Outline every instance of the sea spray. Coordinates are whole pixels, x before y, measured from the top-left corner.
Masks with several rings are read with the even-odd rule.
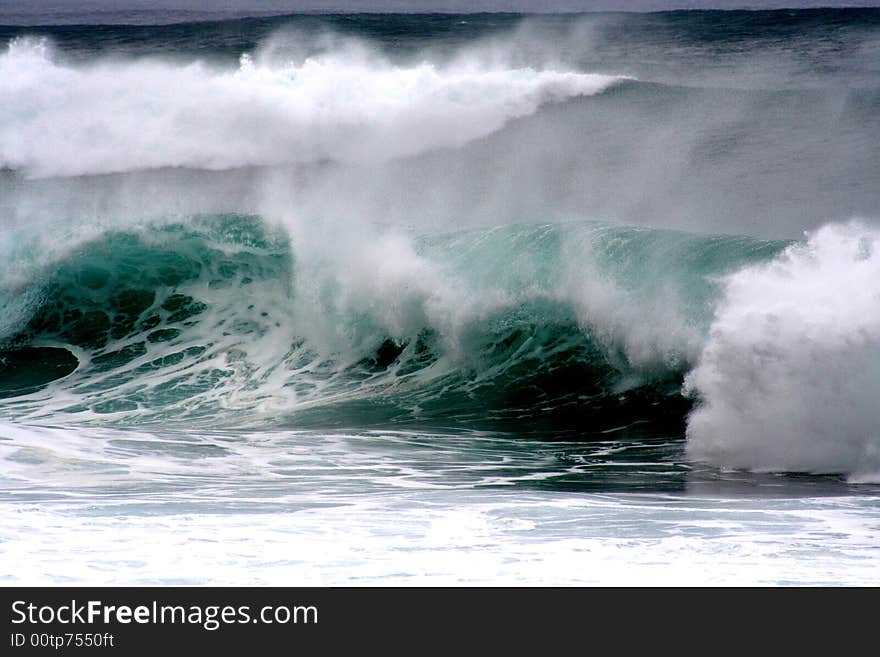
[[[694,459],[704,459],[725,466],[765,471],[798,471],[820,473],[846,473],[863,480],[876,479],[880,470],[880,417],[877,404],[880,386],[880,231],[863,223],[831,224],[811,234],[805,243],[794,244],[769,263],[748,266],[725,279],[724,292],[697,367],[687,376],[687,388],[699,397],[699,407],[688,417],[688,452]]]

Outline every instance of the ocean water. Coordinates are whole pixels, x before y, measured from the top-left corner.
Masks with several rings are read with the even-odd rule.
[[[186,11],[28,10],[14,5],[0,16],[0,569],[2,584],[547,585],[878,585],[880,575],[880,9],[545,14],[296,14]]]

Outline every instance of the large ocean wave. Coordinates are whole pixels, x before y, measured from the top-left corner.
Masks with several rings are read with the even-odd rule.
[[[0,206],[4,220],[0,244],[0,407],[6,420],[23,423],[169,427],[427,427],[463,431],[496,430],[551,439],[597,440],[612,434],[686,436],[691,457],[737,468],[845,473],[869,481],[880,471],[877,414],[880,279],[876,211],[878,91],[833,87],[765,88],[705,85],[705,76],[658,82],[634,77],[629,69],[592,71],[564,55],[583,31],[530,57],[515,48],[542,32],[393,57],[366,41],[330,35],[301,45],[288,34],[241,53],[237,64],[161,55],[71,58],[43,37],[16,35],[0,58]]]
[[[875,400],[880,373],[875,366],[880,345],[877,231],[859,223],[829,225],[800,242],[790,243],[586,223],[512,226],[424,237],[383,230],[362,241],[357,252],[299,253],[283,231],[252,216],[225,215],[104,234],[77,246],[54,262],[35,265],[6,302],[17,322],[6,321],[0,376],[4,413],[15,421],[110,424],[121,426],[299,427],[384,426],[511,431],[554,439],[599,439],[619,430],[664,436],[686,428],[693,457],[750,469],[850,473],[870,480],[878,468]]]
[[[299,251],[284,232],[250,216],[226,215],[101,234],[44,263],[32,263],[27,275],[17,270],[17,291],[5,299],[19,321],[5,325],[4,395],[17,400],[8,410],[23,419],[69,418],[131,423],[205,420],[213,424],[260,422],[444,423],[466,426],[517,419],[523,432],[548,427],[589,436],[616,426],[628,413],[629,397],[646,407],[633,414],[669,415],[662,407],[653,412],[646,400],[676,405],[681,376],[697,357],[711,317],[717,275],[779,251],[781,243],[594,224],[521,225],[422,237],[385,229],[359,238],[357,250],[330,244],[321,251]]]

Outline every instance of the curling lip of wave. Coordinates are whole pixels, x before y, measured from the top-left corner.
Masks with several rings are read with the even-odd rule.
[[[0,107],[0,165],[37,177],[97,174],[166,167],[218,169],[315,161],[381,161],[464,144],[500,129],[507,121],[534,113],[543,104],[596,94],[621,81],[624,77],[553,70],[487,68],[467,65],[437,66],[428,62],[406,68],[344,51],[312,57],[297,65],[260,63],[243,54],[238,70],[215,70],[201,63],[175,64],[148,59],[74,67],[55,62],[47,41],[17,37],[0,58],[0,95],[8,100]]]

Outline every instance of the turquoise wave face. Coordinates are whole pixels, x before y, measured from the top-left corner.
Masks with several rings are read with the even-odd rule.
[[[3,338],[0,386],[3,414],[22,420],[96,422],[103,424],[332,427],[384,425],[508,430],[560,437],[588,437],[625,427],[680,432],[690,403],[680,393],[682,379],[702,344],[713,312],[719,275],[779,253],[784,243],[588,223],[509,226],[450,234],[410,235],[378,229],[357,239],[358,248],[292,236],[254,216],[210,215],[136,230],[106,232],[67,253],[61,261],[33,274],[24,288],[34,302],[22,322]]]

